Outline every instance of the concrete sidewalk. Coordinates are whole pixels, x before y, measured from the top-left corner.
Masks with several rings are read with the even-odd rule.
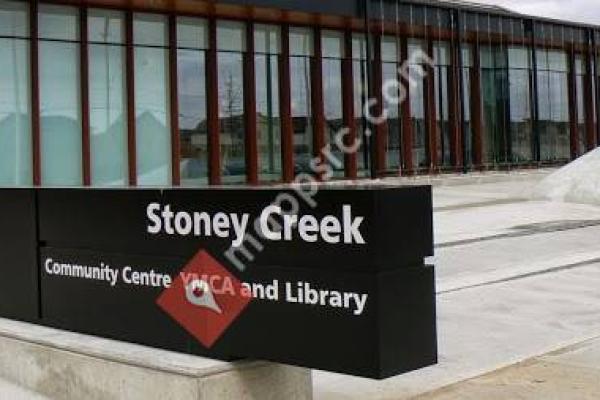
[[[481,182],[464,181],[464,185],[436,185],[434,191],[436,256],[430,260],[436,265],[439,345],[439,364],[428,368],[379,382],[317,371],[313,372],[314,400],[396,400],[409,399],[525,361],[600,336],[600,207],[528,199],[528,193],[544,175],[537,172],[531,175],[521,174],[515,179]],[[536,399],[545,397],[529,396],[525,390],[520,397],[508,393],[498,399]],[[578,396],[564,396],[560,399],[574,399]]]
[[[485,399],[489,400],[524,399],[565,400],[569,399],[588,400],[596,400],[600,398],[600,337],[586,342],[535,358],[479,377],[455,384],[431,393],[416,397],[415,400],[476,400]]]

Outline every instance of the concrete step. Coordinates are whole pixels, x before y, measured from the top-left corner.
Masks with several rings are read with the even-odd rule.
[[[312,398],[312,388],[310,370],[263,362],[248,361],[228,363],[84,335],[4,319],[0,319],[0,398],[19,398],[36,400],[45,398],[56,400],[103,400],[107,399],[148,400],[215,400],[228,399],[251,400],[272,400],[289,399],[308,400]]]

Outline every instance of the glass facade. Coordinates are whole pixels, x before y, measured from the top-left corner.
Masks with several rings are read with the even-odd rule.
[[[178,118],[179,134],[180,162],[179,166],[181,183],[184,186],[200,186],[208,183],[208,133],[207,122],[206,51],[208,47],[208,28],[206,20],[193,18],[181,17],[177,21],[177,53],[178,97],[179,113]]]
[[[438,165],[444,168],[450,168],[452,165],[450,146],[451,137],[450,130],[450,110],[449,83],[451,79],[450,56],[450,45],[446,42],[435,42],[433,48],[434,52],[435,74],[435,98],[437,125],[437,153]]]
[[[465,162],[465,167],[469,168],[472,164],[473,156],[473,134],[471,112],[472,114],[471,89],[471,75],[473,72],[473,58],[472,54],[473,50],[471,46],[463,44],[460,49],[461,55],[460,53],[462,67],[459,73],[461,74],[459,83],[460,87],[462,100],[461,109],[462,127],[463,133],[462,137],[463,153],[463,162]]]
[[[324,104],[325,126],[325,141],[330,147],[330,151],[333,157],[329,162],[334,172],[334,177],[343,177],[344,173],[344,155],[335,143],[336,134],[344,127],[343,118],[342,75],[342,60],[344,57],[344,50],[343,33],[335,31],[322,31],[322,52],[323,56],[322,65],[323,98]]]
[[[387,132],[386,155],[386,170],[399,172],[402,164],[401,147],[402,138],[401,129],[400,104],[391,104],[386,98],[388,97],[384,95],[384,106],[388,113],[388,119],[386,123]],[[383,36],[381,43],[382,65],[382,74],[383,82],[399,80],[399,68],[401,67],[400,56],[400,44],[398,38],[391,36]],[[393,88],[394,92],[387,95],[397,99],[400,95],[398,86]]]
[[[566,52],[557,50],[544,50],[536,49],[537,67],[539,124],[538,128],[540,133],[540,161],[547,161],[568,160],[570,156],[569,115],[568,82],[568,65]]]
[[[508,95],[509,107],[508,107],[510,122],[508,134],[510,141],[510,161],[515,164],[528,163],[534,160],[534,144],[532,111],[531,110],[531,76],[532,76],[530,51],[524,47],[512,46],[508,48]]]
[[[0,72],[0,127],[0,186],[28,186],[33,183],[32,166],[31,103],[30,92],[29,25],[27,7],[26,3],[7,1],[0,1]]]
[[[482,163],[486,165],[505,164],[508,160],[508,140],[509,112],[508,76],[506,47],[501,46],[481,46],[481,79],[482,85],[483,123],[482,143],[483,151]]]
[[[425,169],[429,168],[429,153],[426,122],[425,101],[426,101],[425,92],[425,65],[421,63],[411,63],[409,66],[410,93],[411,117],[413,132],[413,160],[414,166],[418,169]],[[408,44],[408,60],[422,60],[415,55],[426,52],[425,44],[423,40],[409,39]]]
[[[168,28],[166,16],[154,14],[135,14],[133,24],[135,95],[137,183],[142,186],[154,186],[171,185],[171,150],[169,73]]]
[[[78,186],[83,183],[82,160],[80,61],[79,28],[79,15],[78,8],[49,5],[40,5],[38,22],[39,32],[40,123],[42,184],[49,186]]]
[[[313,33],[310,29],[293,27],[289,33],[290,62],[291,105],[293,129],[294,161],[294,167],[295,173],[311,173],[310,162],[314,154],[313,139],[311,68],[311,60],[314,48],[313,41]]]
[[[353,81],[354,117],[357,140],[360,144],[358,148],[356,156],[357,160],[357,172],[359,177],[368,176],[370,156],[368,151],[367,140],[365,133],[366,125],[364,117],[364,105],[367,102],[369,90],[369,81],[367,77],[367,56],[366,39],[364,35],[360,34],[352,34]]]
[[[577,139],[575,147],[578,155],[583,155],[587,150],[586,125],[586,114],[584,94],[584,88],[586,75],[586,71],[584,63],[584,58],[580,55],[576,55],[574,60],[575,74],[575,107],[577,122]]]
[[[279,91],[279,62],[281,50],[281,31],[279,27],[274,25],[255,25],[254,40],[255,53],[254,57],[255,67],[255,81],[257,116],[258,168],[260,182],[276,182],[282,179],[281,129]]]
[[[217,46],[218,84],[219,114],[222,178],[222,183],[244,183],[246,179],[244,101],[243,58],[246,47],[245,26],[241,22],[225,21],[217,21]]]
[[[460,170],[464,168],[503,168],[540,164],[561,164],[596,147],[600,134],[596,116],[600,74],[600,29],[545,21],[473,7],[458,12],[450,6],[436,7],[425,4],[373,4],[374,18],[386,20],[379,31],[364,35],[356,23],[335,29],[292,18],[288,24],[266,14],[260,23],[226,15],[173,16],[157,9],[151,13],[38,3],[36,15],[30,15],[31,3],[13,0],[0,1],[0,186],[15,186],[203,186],[211,184],[279,183],[303,172],[312,173],[310,163],[322,138],[330,148],[334,178],[369,176],[373,155],[386,159],[380,174]],[[389,115],[382,130],[367,122],[364,109],[380,75],[384,83],[394,79],[411,89],[405,103],[395,104],[389,97],[403,96],[400,88],[386,85],[383,107]],[[356,157],[346,157],[334,142],[336,135],[351,120],[360,144]],[[434,57],[431,65],[422,57],[427,53]],[[376,140],[377,131],[385,133],[385,140]],[[210,147],[216,137],[220,146]]]
[[[89,97],[91,185],[96,186],[125,186],[128,182],[127,112],[127,93],[125,77],[125,21],[124,14],[118,11],[96,10],[90,10],[88,14],[89,56]]]

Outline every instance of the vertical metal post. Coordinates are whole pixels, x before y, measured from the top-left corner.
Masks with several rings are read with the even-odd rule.
[[[181,181],[180,166],[181,151],[180,146],[179,114],[178,83],[177,41],[177,18],[173,13],[169,18],[168,22],[169,26],[169,48],[168,52],[169,56],[170,110],[171,144],[171,156],[172,182],[173,186],[179,186]]]
[[[38,0],[32,0],[29,9],[30,14],[29,18],[30,28],[30,58],[31,98],[31,114],[33,174],[33,182],[34,186],[40,186],[42,182],[41,165],[40,106],[39,81],[39,52],[38,17]]]
[[[363,125],[366,132],[370,132],[365,143],[370,156],[369,158],[371,179],[377,179],[377,166],[375,165],[376,153],[377,134],[370,120],[366,117],[365,108],[368,100],[374,98],[374,83],[373,66],[372,66],[374,51],[371,36],[371,25],[370,21],[371,17],[371,7],[370,0],[364,0],[364,22],[365,36],[366,56],[367,60],[366,65],[366,73],[368,84],[368,95],[366,101],[363,101]]]
[[[244,54],[244,92],[245,130],[245,151],[247,175],[247,183],[251,185],[257,185],[259,180],[258,173],[258,159],[257,114],[255,73],[254,24],[249,21],[246,26],[246,51]],[[267,53],[266,57],[266,65],[270,65],[270,57]],[[270,74],[266,79],[270,82]],[[271,95],[269,90],[268,95]]]
[[[462,147],[462,165],[463,173],[468,173],[470,166],[470,161],[468,155],[468,151],[467,144],[468,146],[467,136],[468,132],[465,128],[466,114],[465,100],[464,63],[462,48],[463,38],[462,34],[463,14],[461,11],[457,11],[456,17],[458,30],[457,28],[458,65],[459,87],[460,120],[461,128],[460,130]]]
[[[537,101],[539,92],[538,73],[535,33],[535,21],[530,19],[530,37],[532,60],[532,81],[533,89],[531,97],[531,108],[533,112],[533,122],[534,144],[534,150],[535,160],[539,163],[541,160],[541,142],[540,137],[539,114],[538,102]]]
[[[128,134],[127,138],[128,152],[128,168],[129,186],[137,186],[136,130],[135,111],[135,78],[134,74],[135,68],[133,28],[133,11],[127,11],[126,16],[126,79],[127,101],[127,122]]]

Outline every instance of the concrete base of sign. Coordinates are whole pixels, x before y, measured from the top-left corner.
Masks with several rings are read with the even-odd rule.
[[[0,318],[0,377],[34,393],[53,399],[78,400],[82,399],[173,400],[215,400],[229,398],[239,400],[253,399],[268,400],[291,399],[308,400],[312,398],[312,386],[310,370],[269,363],[248,361],[231,363],[217,361],[63,331]]]

